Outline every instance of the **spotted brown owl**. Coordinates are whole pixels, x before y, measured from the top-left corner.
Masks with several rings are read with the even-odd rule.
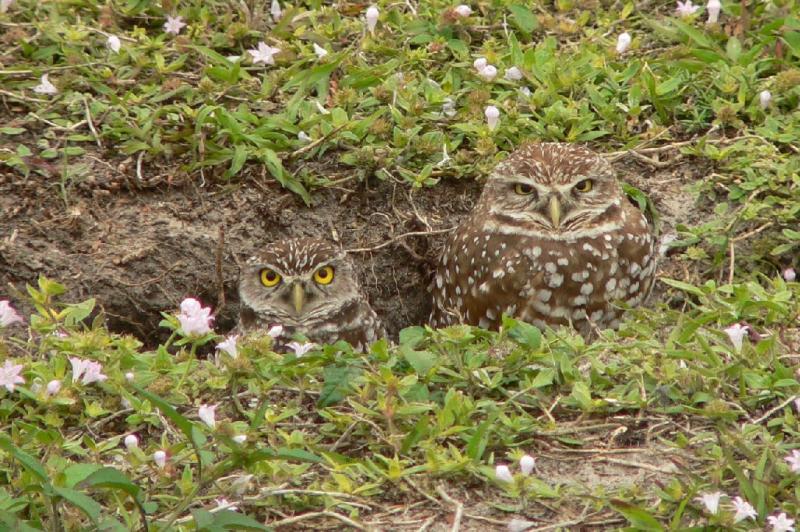
[[[250,258],[241,271],[239,289],[241,304],[239,329],[246,332],[261,329],[266,330],[276,324],[285,328],[278,345],[284,344],[294,333],[299,332],[315,343],[333,343],[339,340],[345,340],[360,350],[385,335],[379,319],[361,292],[353,266],[343,251],[324,241],[309,239],[293,239],[267,245],[259,255]]]
[[[433,309],[430,320],[432,326],[439,327],[461,322],[489,328],[498,328],[502,312],[539,326],[571,325],[586,336],[594,328],[618,327],[621,311],[613,302],[620,301],[632,306],[641,304],[653,286],[656,264],[654,231],[641,211],[627,200],[609,163],[586,148],[564,143],[542,143],[521,146],[493,171],[473,212],[451,236],[446,244],[433,284]]]

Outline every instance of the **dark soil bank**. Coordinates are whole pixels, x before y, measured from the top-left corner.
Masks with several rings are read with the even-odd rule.
[[[432,264],[447,234],[441,230],[453,227],[468,212],[481,187],[475,183],[464,181],[409,193],[407,186],[380,181],[350,190],[330,189],[314,193],[315,205],[307,208],[298,197],[267,181],[248,180],[236,186],[200,188],[190,185],[135,190],[84,183],[61,195],[58,181],[31,174],[28,178],[0,169],[0,273],[4,279],[2,293],[7,293],[7,282],[23,292],[25,283],[34,284],[40,273],[66,284],[69,289],[64,302],[96,297],[112,329],[131,332],[145,340],[154,340],[161,311],[174,310],[185,296],[195,296],[218,311],[218,331],[233,327],[238,309],[237,282],[240,262],[259,248],[284,238],[306,236],[331,239],[351,251],[367,296],[393,336],[404,326],[424,323],[430,310],[428,286]],[[221,276],[215,263],[221,250]],[[220,293],[220,276],[224,286],[224,306]]]
[[[433,187],[411,191],[407,184],[379,181],[317,191],[311,208],[254,169],[236,185],[170,184],[168,179],[145,188],[128,166],[114,166],[95,157],[85,158],[87,178],[62,187],[59,171],[42,168],[26,177],[0,166],[0,273],[4,294],[12,287],[21,291],[41,273],[67,285],[69,291],[63,300],[73,302],[95,296],[112,329],[132,333],[149,343],[158,339],[159,311],[173,311],[184,297],[195,296],[218,312],[217,331],[224,332],[234,325],[238,308],[237,281],[240,262],[261,247],[286,237],[309,236],[332,239],[352,252],[364,290],[392,336],[405,326],[425,323],[430,310],[428,287],[433,265],[449,229],[455,226],[470,209],[480,191],[480,185],[470,180],[450,180]],[[691,165],[658,172],[632,164],[616,163],[621,178],[650,193],[668,226],[677,219],[685,223],[692,206],[681,186],[693,179]]]

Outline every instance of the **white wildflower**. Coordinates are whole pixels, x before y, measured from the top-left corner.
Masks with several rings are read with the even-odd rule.
[[[717,24],[718,20],[721,10],[721,4],[720,0],[709,0],[706,7],[708,16],[707,24]]]
[[[227,353],[233,358],[237,358],[238,354],[237,345],[238,335],[233,335],[228,337],[221,343],[217,344],[216,349],[223,351]]]
[[[701,501],[709,513],[713,515],[717,514],[719,510],[719,504],[721,497],[725,495],[724,493],[720,492],[713,492],[711,493],[703,493],[697,500]]]
[[[767,520],[772,527],[772,532],[795,532],[794,524],[795,520],[788,518],[785,512],[783,512],[776,516],[768,516]]]
[[[188,336],[202,336],[212,331],[210,324],[215,318],[211,315],[211,311],[210,307],[203,307],[199,301],[193,298],[186,298],[181,303],[178,317],[183,333]]]
[[[753,506],[739,496],[738,496],[731,500],[735,510],[734,523],[736,523],[749,518],[755,520],[757,516],[757,514]]]
[[[282,18],[282,10],[280,4],[278,0],[272,0],[271,4],[270,13],[274,21],[276,22]]]
[[[491,81],[496,77],[497,73],[497,68],[492,65],[488,65],[479,72],[479,76],[487,81]]]
[[[515,66],[513,66],[505,70],[504,79],[511,81],[517,81],[522,79],[523,75],[519,68]]]
[[[39,94],[54,94],[58,93],[58,89],[50,82],[48,78],[48,74],[43,74],[40,79],[40,84],[34,87],[33,91]]]
[[[14,364],[9,360],[7,359],[2,367],[0,367],[0,386],[5,387],[8,392],[13,392],[17,384],[24,384],[24,378],[20,376],[23,366]]]
[[[497,107],[490,105],[485,108],[485,115],[488,127],[491,132],[498,126],[500,113]]]
[[[274,55],[280,52],[279,48],[267,45],[264,41],[258,43],[257,48],[247,50],[251,56],[253,64],[263,63],[266,65],[275,65]]]
[[[454,12],[460,17],[464,18],[468,17],[472,14],[472,10],[470,6],[462,4],[454,8]]]
[[[687,17],[692,15],[701,7],[693,5],[692,0],[687,0],[683,2],[679,0],[677,3],[676,12],[679,16],[683,17]]]
[[[735,349],[738,352],[742,350],[743,340],[746,335],[749,328],[748,326],[743,326],[738,323],[736,323],[723,330],[728,336]]]
[[[187,25],[183,20],[182,16],[168,16],[166,21],[163,26],[165,32],[171,34],[178,35],[182,29]]]
[[[535,463],[535,458],[527,454],[520,458],[520,466],[521,472],[525,475],[530,475],[534,469]]]
[[[8,300],[0,301],[0,327],[5,327],[15,323],[22,322],[23,320],[22,318],[10,304]]]
[[[473,66],[479,74],[488,64],[488,62],[486,58],[480,57],[476,59],[475,59],[473,63]]]
[[[119,53],[121,46],[121,41],[119,37],[115,35],[110,35],[107,39],[106,45],[111,51],[115,53]]]
[[[303,356],[316,347],[316,344],[308,342],[304,343],[294,341],[288,343],[287,346],[293,350],[295,354],[298,358]]]
[[[513,476],[508,466],[506,465],[497,465],[495,469],[495,475],[496,479],[500,481],[509,483],[513,482]]]
[[[800,473],[800,450],[794,449],[791,453],[784,458],[787,463],[789,464],[791,471],[796,473]]]
[[[219,498],[215,500],[216,508],[213,510],[211,510],[212,512],[216,510],[221,510],[225,509],[236,512],[239,509],[234,504],[229,502],[226,498]]]
[[[55,395],[61,390],[62,384],[60,380],[55,379],[49,382],[46,387],[46,393],[50,396]]]
[[[216,409],[219,405],[211,405],[201,404],[198,410],[198,417],[209,427],[213,429],[216,425],[215,414]]]
[[[616,53],[621,54],[627,51],[632,41],[631,35],[627,32],[622,32],[618,37],[616,47]]]
[[[96,382],[101,382],[107,380],[108,377],[102,373],[102,366],[99,362],[89,361],[85,361],[83,378],[81,380],[82,384],[87,385]]]
[[[162,469],[165,467],[167,459],[167,455],[165,451],[161,450],[153,452],[153,459],[157,466]]]
[[[373,5],[369,7],[366,11],[365,19],[367,28],[370,33],[374,33],[375,28],[378,21],[379,15],[380,13],[377,7]]]
[[[767,109],[770,105],[772,98],[770,91],[764,90],[759,93],[759,102],[762,109]]]
[[[322,58],[328,55],[329,52],[324,48],[320,46],[316,43],[313,43],[313,47],[314,51],[318,58]]]

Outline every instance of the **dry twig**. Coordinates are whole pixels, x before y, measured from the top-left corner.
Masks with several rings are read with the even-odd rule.
[[[367,528],[355,521],[343,515],[330,511],[322,511],[318,512],[312,512],[295,516],[267,524],[273,527],[280,527],[298,523],[304,521],[321,517],[327,517],[336,519],[350,526],[359,530],[367,530]]]
[[[457,532],[460,530],[460,526],[463,514],[463,503],[455,500],[448,495],[442,486],[437,486],[437,493],[447,502],[455,506],[456,508],[452,526],[451,528],[451,532]]]

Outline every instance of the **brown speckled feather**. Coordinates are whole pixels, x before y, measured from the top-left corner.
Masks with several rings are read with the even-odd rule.
[[[497,168],[490,177],[474,212],[450,238],[445,247],[433,284],[434,303],[430,321],[432,326],[442,326],[460,322],[497,329],[502,312],[541,326],[572,325],[586,335],[594,327],[617,327],[621,312],[614,302],[621,301],[632,306],[642,303],[651,290],[655,273],[655,239],[644,215],[625,198],[609,165],[600,157],[581,147],[563,144],[536,144],[522,147]],[[552,220],[550,203],[555,198],[565,218]],[[590,179],[593,185],[585,192],[576,191],[577,183]]]

